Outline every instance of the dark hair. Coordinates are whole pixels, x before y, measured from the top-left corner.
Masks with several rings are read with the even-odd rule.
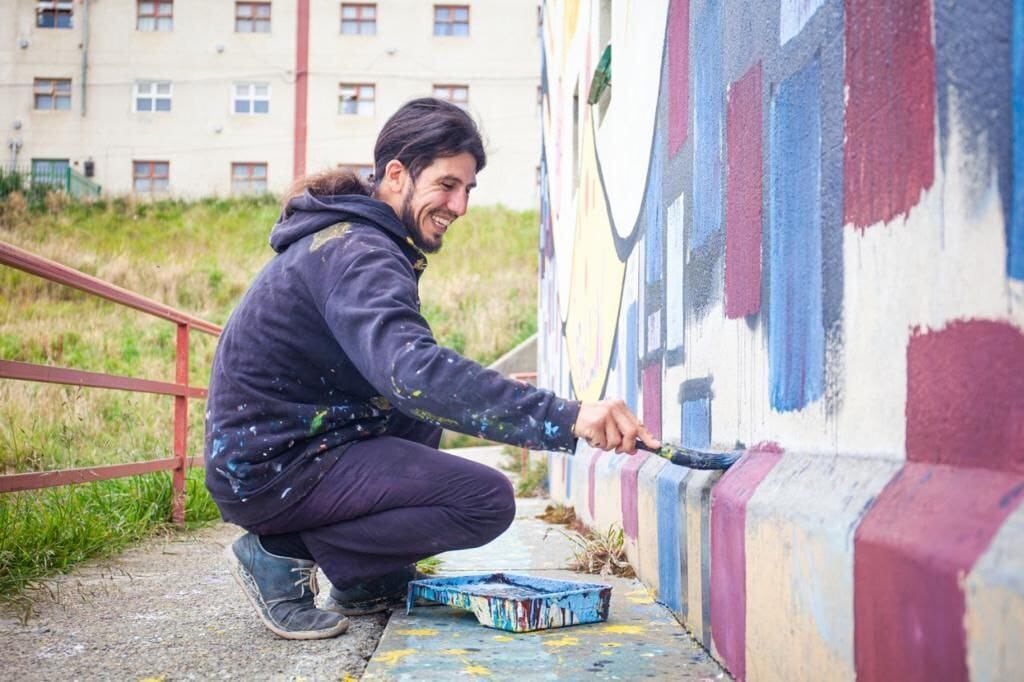
[[[421,171],[430,165],[439,157],[449,157],[468,152],[475,158],[478,173],[486,166],[486,155],[478,127],[469,114],[454,104],[435,98],[420,98],[409,101],[396,111],[387,121],[379,134],[374,148],[375,176],[378,180],[384,176],[385,168],[392,159],[400,161],[415,181]]]
[[[486,164],[486,155],[478,127],[468,113],[451,103],[435,98],[419,98],[406,103],[388,119],[377,138],[374,151],[375,178],[382,178],[387,164],[392,160],[400,161],[415,181],[421,171],[433,163],[435,159],[469,153],[475,158],[478,173]],[[350,169],[334,168],[302,176],[294,180],[286,192],[282,204],[286,211],[289,200],[302,196],[307,189],[314,195],[325,196],[349,194],[373,195],[373,188]]]

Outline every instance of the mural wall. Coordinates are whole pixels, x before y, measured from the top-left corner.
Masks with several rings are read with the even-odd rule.
[[[541,285],[539,367],[542,384],[583,400],[621,396],[662,439],[698,448],[745,448],[744,458],[725,474],[687,470],[650,455],[621,456],[582,447],[574,456],[549,454],[551,493],[595,527],[622,524],[638,574],[738,679],[1015,679],[1024,671],[1024,372],[1024,0],[546,0],[544,33]],[[596,105],[587,104],[593,71],[607,44],[612,46],[612,87]]]

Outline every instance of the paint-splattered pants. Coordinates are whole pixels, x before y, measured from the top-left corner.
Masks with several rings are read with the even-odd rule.
[[[297,534],[334,586],[341,589],[390,573],[423,558],[449,550],[481,546],[498,536],[510,525],[515,513],[514,492],[506,476],[489,467],[437,450],[441,430],[421,424],[403,438],[384,436],[354,443],[308,495],[279,516],[246,528],[260,535]]]

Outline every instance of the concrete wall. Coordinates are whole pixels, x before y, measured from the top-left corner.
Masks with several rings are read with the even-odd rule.
[[[840,0],[549,0],[546,4],[539,369],[541,384],[586,400],[622,396],[661,438],[694,447],[745,448],[748,453],[725,475],[686,470],[645,456],[630,458],[582,449],[573,457],[550,454],[551,492],[598,526],[621,522],[639,575],[738,679],[1017,679],[1024,664],[1024,279],[1024,1]],[[587,106],[588,83],[607,40],[613,45],[611,100]]]
[[[120,194],[132,191],[132,159],[170,161],[170,193],[183,196],[225,195],[231,192],[231,162],[267,162],[270,191],[281,192],[293,178],[297,25],[298,0],[273,0],[270,33],[235,33],[233,1],[175,0],[173,32],[136,31],[136,0],[90,0],[86,116],[82,116],[82,50],[85,9],[81,0],[74,1],[73,29],[36,29],[34,0],[6,0],[0,4],[0,119],[5,147],[0,162],[9,162],[8,143],[15,138],[23,142],[18,160],[27,163],[33,158],[69,158],[80,172],[85,158],[95,160],[96,179],[108,194]],[[489,162],[474,193],[474,202],[532,209],[537,205],[536,172],[540,147],[536,94],[540,61],[536,3],[530,0],[459,1],[471,8],[469,37],[434,37],[433,4],[412,0],[377,1],[377,32],[372,37],[340,34],[340,1],[310,0],[307,171],[338,165],[371,164],[374,140],[385,119],[406,100],[432,94],[433,83],[469,86],[469,109],[480,123],[488,144]],[[31,83],[42,76],[72,79],[71,111],[34,111]],[[143,113],[133,111],[132,84],[147,79],[172,81],[173,92],[171,112]],[[262,82],[270,85],[270,112],[265,115],[241,115],[231,112],[231,85],[240,81]],[[339,83],[375,83],[376,104],[373,116],[338,115]]]

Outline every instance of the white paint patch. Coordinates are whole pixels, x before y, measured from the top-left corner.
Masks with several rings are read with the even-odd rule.
[[[824,0],[780,0],[780,25],[779,34],[780,45],[784,45],[791,39],[801,32],[810,19],[822,5]]]
[[[1024,649],[1021,645],[1021,636],[1024,631],[1024,553],[1020,552],[1024,544],[1024,505],[1010,516],[996,535],[988,549],[977,562],[964,582],[966,604],[964,624],[967,635],[967,661],[970,678],[974,680],[1005,680],[1018,679],[1024,667]]]
[[[684,278],[685,244],[684,240],[685,194],[684,192],[667,208],[666,269],[665,275],[666,335],[666,350],[679,349],[683,345],[684,323]]]

